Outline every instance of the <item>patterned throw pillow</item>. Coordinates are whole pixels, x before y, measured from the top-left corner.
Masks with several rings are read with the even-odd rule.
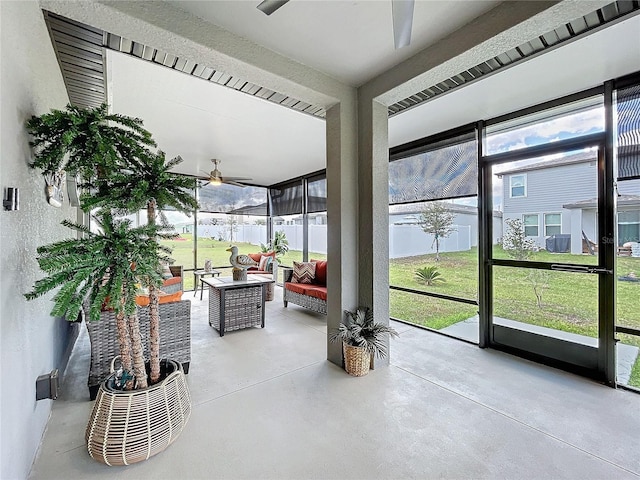
[[[294,266],[292,279],[292,283],[312,284],[315,278],[315,274],[316,264],[311,262],[297,262],[293,261]]]
[[[165,264],[163,264],[162,269],[163,267],[162,275],[163,279],[168,279],[173,277],[173,275],[169,267],[169,265]]]
[[[272,260],[271,256],[262,255],[260,260],[258,269],[261,271],[267,271]]]

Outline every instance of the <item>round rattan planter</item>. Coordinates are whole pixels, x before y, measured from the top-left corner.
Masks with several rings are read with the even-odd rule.
[[[343,343],[343,348],[345,368],[347,373],[353,376],[363,376],[368,374],[370,367],[371,358],[369,353],[365,348],[361,347],[353,346]]]
[[[180,363],[170,360],[162,360],[161,365],[167,372],[166,378],[158,383],[146,389],[129,391],[115,390],[109,387],[112,376],[100,385],[86,431],[85,437],[89,454],[94,459],[108,465],[127,465],[145,460],[167,448],[180,434],[191,413],[190,395]]]

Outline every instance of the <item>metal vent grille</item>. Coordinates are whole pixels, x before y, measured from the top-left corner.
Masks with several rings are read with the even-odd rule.
[[[640,13],[640,2],[636,0],[623,0],[614,2],[584,16],[570,22],[558,28],[499,55],[398,102],[388,107],[389,116],[392,116],[444,93],[449,92],[459,87],[505,67],[510,66],[540,52],[557,46],[620,18],[632,14]]]
[[[44,16],[52,41],[61,70],[70,101],[74,105],[85,108],[95,107],[105,102],[105,87],[103,53],[103,32],[98,29],[55,15],[45,11]]]
[[[214,68],[193,62],[159,50],[45,11],[45,18],[67,89],[71,104],[83,107],[95,107],[106,101],[105,90],[103,47],[117,51],[230,88],[273,102],[291,109],[322,118],[326,115],[325,109],[319,106],[310,104],[229,75]]]

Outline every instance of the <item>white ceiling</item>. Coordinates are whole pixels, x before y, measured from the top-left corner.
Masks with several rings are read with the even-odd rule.
[[[148,62],[110,51],[107,66],[109,102],[115,112],[140,117],[169,158],[179,154],[186,160],[176,171],[199,176],[211,170],[210,158],[220,158],[222,175],[251,177],[255,185],[268,185],[326,168],[325,121],[249,95]],[[640,70],[640,14],[589,36],[507,69],[392,117],[389,124],[390,147],[481,119],[486,119],[597,85],[606,80]],[[358,82],[403,59],[394,51],[389,19],[389,36],[375,34],[374,21],[381,22],[387,1],[361,2],[292,0],[269,18],[254,7],[257,1],[225,2],[177,2],[179,6],[202,16],[215,13],[222,19],[215,22],[239,34],[253,34],[253,40],[338,77]],[[453,5],[457,14],[499,2],[419,2],[417,1],[413,44],[417,49],[423,29],[431,35],[438,24],[420,26],[418,12],[428,3],[432,11],[442,12]],[[302,10],[315,13],[312,19],[295,22],[292,18]],[[367,12],[366,20],[359,21],[348,15],[358,11]],[[361,36],[368,38],[379,50],[361,44]],[[284,17],[278,28],[269,26],[282,13]]]
[[[181,9],[294,60],[320,71],[349,85],[358,86],[373,78],[468,23],[503,2],[494,0],[469,0],[445,1],[421,0],[415,1],[411,45],[398,50],[394,49],[391,0],[338,1],[334,0],[292,0],[269,16],[256,9],[261,0],[225,1],[175,1],[169,2]]]
[[[213,169],[211,158],[221,159],[219,168],[223,176],[248,177],[254,179],[250,183],[265,186],[325,168],[325,123],[323,119],[295,111],[247,94],[120,53],[107,50],[107,87],[110,105],[115,112],[143,119],[145,128],[150,131],[169,159],[179,155],[185,160],[175,171],[201,177]]]

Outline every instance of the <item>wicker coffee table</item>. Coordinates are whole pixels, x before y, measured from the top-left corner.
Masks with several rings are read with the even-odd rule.
[[[259,278],[249,278],[245,281],[234,281],[232,277],[206,278],[201,281],[209,286],[209,324],[219,332],[220,336],[224,336],[224,332],[260,325],[263,329],[265,323],[264,306],[267,293],[267,287],[275,281],[265,276],[259,276]]]

